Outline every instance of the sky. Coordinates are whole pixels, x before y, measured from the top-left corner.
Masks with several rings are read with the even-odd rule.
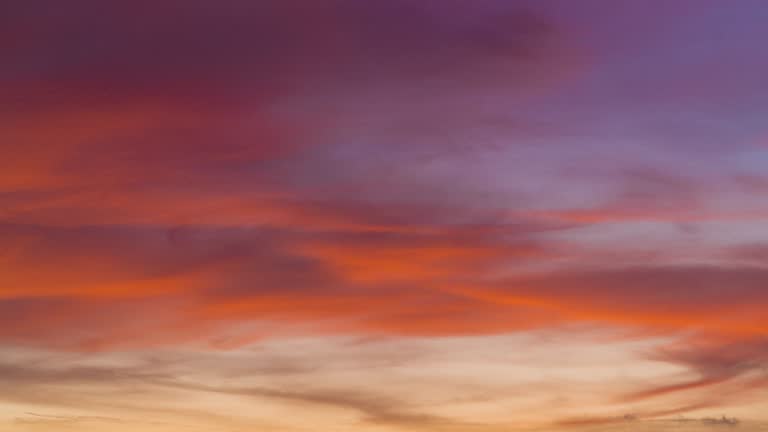
[[[709,431],[728,426],[701,422],[705,417],[736,417],[745,432],[768,430],[768,56],[768,1],[754,0],[7,0],[0,2],[0,416],[0,432],[294,432]]]

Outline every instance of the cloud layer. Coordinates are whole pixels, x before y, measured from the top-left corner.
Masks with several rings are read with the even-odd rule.
[[[469,341],[544,332],[556,340],[586,334],[583,347],[643,341],[651,344],[630,357],[655,376],[594,389],[600,397],[583,404],[595,417],[574,417],[572,404],[549,416],[537,411],[539,422],[586,425],[621,418],[607,410],[632,409],[650,419],[731,406],[751,413],[766,388],[768,280],[765,125],[768,101],[757,91],[768,65],[762,51],[766,5],[746,0],[728,8],[714,1],[647,2],[587,0],[577,7],[569,2],[424,0],[157,1],[13,0],[0,7],[0,43],[5,65],[0,72],[0,273],[0,349],[10,354],[32,350],[48,353],[42,364],[78,355],[82,359],[184,350],[240,353],[254,346],[306,337],[321,340],[352,337],[365,341]],[[8,403],[32,405],[16,424],[31,431],[59,427],[86,432],[126,420],[118,413],[50,413],[35,404],[71,409],[94,401],[86,395],[44,397],[52,389],[91,387],[139,388],[156,399],[175,391],[197,394],[187,407],[219,406],[219,398],[256,399],[265,404],[313,406],[319,423],[331,425],[338,409],[368,427],[487,431],[513,422],[483,421],[483,410],[510,396],[496,388],[468,396],[465,418],[444,408],[456,402],[384,392],[352,386],[319,385],[305,389],[288,382],[221,383],[194,370],[190,381],[155,364],[52,367],[2,361],[0,380],[16,387]],[[543,395],[560,394],[580,372],[565,371],[563,377],[535,383]],[[361,359],[356,366],[375,372],[376,364],[400,359],[386,350]],[[302,362],[296,360],[268,368],[276,376]],[[483,344],[476,355],[496,358]],[[450,371],[471,370],[468,361]],[[142,426],[162,432],[166,424]]]

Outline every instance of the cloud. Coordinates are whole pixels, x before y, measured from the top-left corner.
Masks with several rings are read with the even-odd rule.
[[[282,390],[254,387],[216,387],[197,385],[193,385],[176,382],[167,384],[171,386],[189,390],[195,390],[233,395],[275,399],[292,402],[324,405],[344,409],[356,411],[361,414],[364,421],[375,423],[424,427],[440,425],[450,425],[453,421],[435,416],[411,411],[407,409],[404,403],[400,401],[352,391],[326,390]]]
[[[303,225],[299,220],[275,220],[266,226],[134,224],[103,223],[91,225],[59,226],[9,223],[0,225],[0,237],[6,247],[0,264],[6,283],[0,290],[0,308],[9,311],[0,320],[6,323],[0,335],[7,342],[64,346],[101,346],[158,342],[207,335],[229,325],[276,321],[305,328],[319,324],[328,331],[354,331],[360,321],[368,322],[372,330],[390,332],[385,328],[412,327],[410,319],[435,327],[427,332],[460,331],[478,333],[487,325],[502,330],[510,320],[524,326],[524,313],[515,318],[503,318],[504,309],[466,299],[434,287],[475,279],[478,273],[515,261],[522,263],[554,253],[535,236],[560,228],[531,221],[508,221],[493,213],[454,208],[450,215],[444,215],[445,206],[389,207],[381,214],[378,207],[342,201],[321,206],[293,204],[295,212],[308,220],[317,219],[321,223]],[[455,315],[463,309],[468,317],[451,324],[453,318],[439,317],[439,309]],[[421,305],[430,303],[439,308],[426,314]],[[377,312],[366,315],[368,305],[376,305]]]
[[[33,364],[26,365],[11,363],[1,363],[0,368],[0,380],[9,385],[20,386],[55,385],[80,383],[108,385],[119,383],[148,381],[148,380],[165,378],[167,376],[156,371],[146,371],[139,367],[120,367],[61,365],[52,367]]]
[[[56,426],[58,427],[77,424],[93,422],[100,423],[116,423],[121,424],[127,421],[116,417],[94,416],[67,416],[43,414],[27,412],[24,417],[18,417],[13,421],[17,424],[22,425],[49,426]]]
[[[705,405],[698,406],[687,406],[651,413],[642,417],[630,418],[623,416],[566,419],[556,423],[559,425],[565,427],[569,430],[631,431],[677,430],[692,431],[699,431],[703,429],[718,426],[716,423],[705,423],[706,418],[692,418],[686,417],[668,418],[668,416],[702,408],[710,408]],[[751,428],[748,430],[762,430],[763,424],[756,422],[748,422],[745,426]],[[725,423],[719,426],[733,426]]]
[[[766,262],[766,258],[768,258],[768,245],[763,244],[748,244],[732,247],[725,250],[723,254],[726,259],[731,259],[741,261],[747,263],[752,263],[755,265],[761,265]]]
[[[1,115],[18,126],[8,129],[11,138],[2,141],[9,152],[31,145],[47,149],[42,160],[16,153],[13,163],[4,164],[6,182],[28,186],[46,176],[59,182],[70,159],[96,174],[105,162],[112,178],[125,169],[168,176],[173,169],[190,169],[204,162],[209,173],[214,161],[240,166],[288,154],[299,142],[314,141],[301,131],[312,130],[312,136],[322,135],[328,122],[338,123],[340,113],[366,111],[375,104],[408,107],[410,121],[446,115],[447,101],[461,102],[468,88],[504,89],[510,87],[520,94],[559,64],[556,31],[547,20],[516,4],[503,6],[489,0],[470,9],[457,1],[447,8],[443,3],[400,0],[380,5],[346,0],[333,0],[320,6],[311,1],[297,0],[286,2],[202,1],[180,7],[173,2],[114,2],[108,5],[92,0],[77,0],[65,6],[46,0],[12,2],[4,9],[4,39],[12,68],[4,69],[0,81],[10,103]],[[292,114],[282,122],[273,107],[294,101],[304,109],[290,108]],[[421,87],[424,94],[418,105],[409,98]],[[320,115],[315,104],[322,103],[324,112],[334,115]]]
[[[522,296],[540,299],[556,308],[562,305],[563,311],[584,320],[608,321],[671,329],[699,329],[717,332],[751,335],[759,334],[764,330],[758,310],[768,299],[768,294],[760,287],[768,275],[763,267],[704,265],[694,266],[668,265],[664,266],[602,266],[593,269],[556,272],[529,277],[514,278],[506,282],[506,288],[495,291],[499,295]]]
[[[533,130],[519,112],[537,110],[527,97],[550,94],[580,63],[558,21],[524,2],[409,0],[366,2],[354,0],[198,1],[181,6],[173,1],[28,0],[5,3],[0,19],[0,45],[10,66],[0,71],[0,96],[9,102],[0,108],[0,277],[0,344],[67,350],[109,350],[203,344],[217,348],[239,347],[260,339],[290,334],[351,334],[364,337],[394,337],[482,335],[586,325],[680,338],[682,346],[651,353],[648,358],[684,367],[690,375],[625,393],[622,402],[639,403],[694,395],[675,408],[647,411],[664,416],[712,402],[696,395],[715,387],[738,398],[766,385],[759,372],[766,360],[764,311],[768,303],[763,247],[709,248],[701,253],[720,258],[718,263],[632,265],[623,253],[632,248],[664,249],[647,238],[597,253],[575,237],[613,224],[759,220],[762,209],[713,205],[728,187],[669,163],[663,167],[617,158],[561,171],[574,153],[569,140],[542,147],[528,135],[553,137],[553,130]],[[416,413],[393,400],[345,391],[206,386],[198,389],[349,408],[373,423],[438,425],[444,418]],[[90,368],[37,370],[0,364],[0,379],[16,384],[143,381],[157,378],[126,370],[127,376]],[[571,182],[587,188],[583,206],[561,205],[544,184],[553,180],[567,195]],[[736,186],[757,191],[761,179],[736,177]],[[272,367],[271,374],[303,369]]]
[[[468,297],[501,305],[525,305],[549,312],[549,320],[538,323],[543,326],[577,322],[630,329],[649,335],[675,335],[677,343],[645,355],[652,360],[681,366],[690,373],[675,382],[629,392],[617,399],[622,403],[637,403],[656,398],[686,396],[685,406],[716,405],[726,398],[714,398],[707,393],[715,386],[731,400],[749,396],[755,389],[764,388],[766,381],[764,374],[766,361],[764,334],[765,329],[762,311],[768,301],[767,294],[762,286],[768,275],[763,267],[677,266],[649,266],[645,267],[613,268],[557,272],[529,277],[521,277],[504,282],[503,288],[479,287],[464,291]],[[677,413],[667,409],[653,408],[654,416]],[[698,408],[680,409],[685,412]]]
[[[733,392],[748,392],[757,387],[764,386],[767,378],[766,373],[768,366],[768,341],[760,337],[756,337],[740,340],[727,339],[723,340],[697,340],[689,341],[684,345],[665,347],[657,352],[655,358],[662,361],[683,365],[698,374],[700,378],[693,381],[659,387],[628,395],[628,399],[641,399],[694,389],[713,386],[725,383],[729,385],[724,388]]]
[[[395,1],[376,5],[351,0],[270,2],[202,1],[181,7],[174,2],[76,0],[65,5],[47,0],[8,3],[3,9],[0,39],[12,66],[0,72],[0,92],[9,103],[0,108],[2,127],[0,174],[0,272],[4,282],[0,290],[0,339],[5,343],[81,349],[185,342],[195,338],[242,341],[256,312],[262,322],[277,321],[310,328],[325,319],[331,331],[355,329],[362,320],[375,329],[413,328],[427,324],[440,334],[465,324],[468,332],[482,332],[484,327],[505,328],[503,310],[476,312],[462,324],[420,310],[422,304],[434,303],[445,311],[471,310],[462,299],[429,289],[437,280],[459,279],[508,259],[521,261],[551,252],[530,234],[560,228],[560,224],[510,219],[480,204],[472,188],[444,185],[441,179],[413,170],[411,147],[430,148],[415,154],[443,155],[444,148],[421,135],[401,144],[392,170],[379,166],[360,174],[343,156],[345,142],[387,136],[401,142],[400,126],[453,133],[469,129],[486,113],[468,111],[466,101],[502,95],[518,97],[548,87],[568,62],[559,28],[524,4]],[[368,317],[362,312],[368,303],[383,300],[380,313]],[[424,324],[397,323],[395,314]],[[397,310],[402,302],[414,301],[409,310]],[[392,180],[387,185],[376,180],[385,173]],[[511,242],[497,241],[496,236],[515,237]],[[393,268],[402,255],[410,262]]]
[[[9,5],[4,16],[8,44],[17,66],[2,75],[7,80],[73,85],[95,90],[124,89],[138,95],[165,94],[181,87],[187,95],[208,91],[231,97],[237,97],[226,90],[247,90],[243,83],[253,83],[258,93],[276,87],[282,91],[298,84],[310,85],[384,77],[388,80],[402,76],[412,78],[421,74],[444,73],[457,77],[475,70],[504,77],[509,71],[498,67],[511,59],[513,68],[545,52],[552,29],[546,21],[515,4],[507,8],[486,1],[469,10],[461,2],[445,3],[400,0],[383,4],[363,4],[347,0],[334,0],[321,6],[308,1],[250,3],[238,0],[223,2],[202,1],[182,8],[172,2],[119,2],[107,6],[92,0],[79,0],[65,7],[53,2],[40,0],[30,3],[15,2]]]
[[[320,7],[314,2],[298,0],[287,2],[202,1],[182,7],[173,2],[122,1],[106,4],[91,0],[76,0],[64,6],[48,0],[10,2],[4,9],[2,38],[13,66],[0,73],[0,86],[10,102],[0,114],[3,130],[0,187],[3,217],[17,222],[54,224],[101,221],[129,223],[242,223],[246,221],[298,217],[290,205],[275,205],[275,197],[305,202],[313,192],[296,189],[298,180],[308,174],[307,164],[315,164],[318,178],[342,168],[305,160],[319,158],[311,147],[339,143],[339,131],[357,131],[344,139],[358,142],[388,136],[401,143],[403,137],[394,132],[406,124],[440,124],[449,134],[473,127],[478,116],[466,110],[467,94],[524,93],[544,76],[561,70],[557,31],[546,19],[518,4],[503,5],[489,0],[469,8],[461,3],[398,1],[377,5],[348,0],[333,0]],[[424,147],[424,139],[411,138],[406,147]]]

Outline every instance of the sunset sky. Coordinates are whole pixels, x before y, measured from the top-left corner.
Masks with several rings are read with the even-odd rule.
[[[703,417],[738,417],[743,432],[768,430],[768,0],[0,0],[0,432],[310,432],[709,431],[727,426],[702,424]]]

